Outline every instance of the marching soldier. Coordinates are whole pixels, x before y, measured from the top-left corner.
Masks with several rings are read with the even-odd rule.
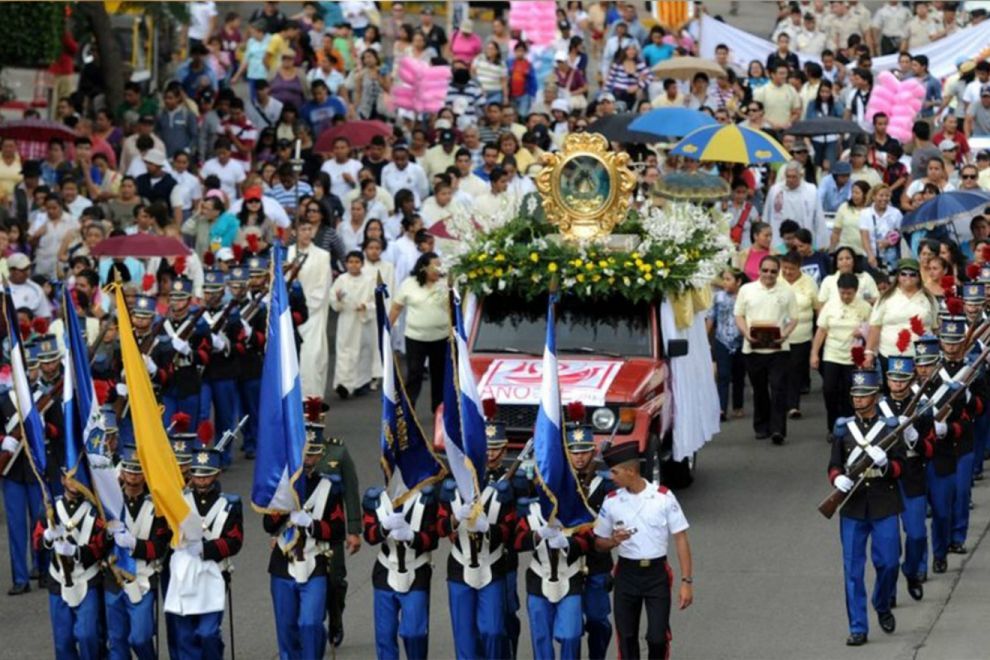
[[[15,596],[30,592],[30,579],[42,579],[43,566],[41,553],[32,549],[30,539],[33,521],[40,519],[43,513],[43,502],[40,485],[32,470],[25,447],[19,447],[21,441],[9,435],[4,435],[2,442],[2,451],[12,456],[7,472],[2,478],[3,497],[12,575],[12,585],[6,595]],[[15,391],[10,389],[0,397],[0,417],[5,429],[16,429],[17,408]],[[38,370],[37,344],[24,345],[26,368],[31,386],[37,384]],[[29,573],[28,562],[29,554],[31,567]]]
[[[319,473],[339,478],[342,487],[346,522],[346,536],[343,542],[338,540],[331,543],[330,567],[327,576],[327,595],[328,641],[333,647],[339,647],[343,639],[342,615],[345,605],[348,586],[345,558],[345,549],[348,554],[354,554],[361,548],[361,537],[362,513],[357,474],[354,463],[346,447],[339,438],[331,437],[326,441],[326,446],[317,469]],[[329,407],[319,399],[307,399],[304,405],[318,407],[325,412]],[[318,431],[313,424],[314,433]]]
[[[539,499],[519,502],[519,519],[516,530],[515,547],[517,551],[532,551],[532,556],[526,572],[527,604],[534,658],[555,658],[554,641],[560,645],[560,658],[579,658],[582,632],[582,598],[585,570],[585,556],[592,546],[593,541],[590,529],[572,530],[562,528],[557,521],[545,521]]]
[[[109,655],[112,660],[128,660],[132,653],[140,660],[153,660],[156,656],[153,639],[157,623],[155,605],[159,565],[167,550],[171,534],[165,518],[157,515],[144,478],[136,447],[124,447],[121,455],[120,468],[125,506],[119,521],[112,522],[109,529],[118,553],[125,553],[135,560],[134,576],[124,576],[111,564],[111,570],[120,582],[108,579],[105,583],[105,600]]]
[[[312,414],[307,414],[307,441],[303,460],[305,485],[302,508],[288,514],[270,513],[263,517],[264,530],[274,538],[269,567],[280,658],[323,658],[327,642],[323,624],[327,594],[327,575],[332,544],[342,542],[345,534],[345,521],[342,499],[342,486],[340,477],[320,475],[315,469],[324,452],[321,417],[322,410],[316,409],[314,429]]]
[[[267,260],[257,257],[247,259],[248,266],[234,267],[229,271],[227,281],[232,298],[241,306],[233,317],[241,326],[243,333],[244,353],[239,357],[240,371],[238,386],[242,412],[250,416],[242,434],[242,450],[248,459],[254,459],[257,443],[257,421],[260,397],[260,387],[266,337],[266,318],[264,292],[257,290],[264,285],[268,265]],[[249,291],[249,282],[254,284]]]
[[[190,304],[193,288],[192,280],[182,275],[177,275],[168,293],[169,309],[162,327],[162,332],[152,352],[152,356],[159,369],[165,369],[164,385],[162,389],[162,402],[164,406],[164,420],[169,420],[177,411],[189,415],[192,426],[196,427],[200,418],[200,399],[201,379],[199,367],[209,364],[211,349],[211,340],[209,328],[203,320],[195,314]],[[214,336],[212,347],[222,350],[221,342]],[[190,330],[188,324],[194,324]]]
[[[105,558],[107,543],[104,524],[96,509],[68,478],[62,478],[63,494],[55,499],[53,522],[39,521],[35,529],[35,546],[54,552],[49,568],[49,604],[56,658],[78,658],[96,660],[102,656],[103,645],[100,633],[100,562]]]
[[[927,575],[925,556],[927,545],[926,511],[927,507],[926,466],[932,450],[929,435],[933,432],[930,418],[917,419],[902,435],[904,443],[903,471],[898,482],[904,506],[900,516],[905,538],[901,569],[906,579],[908,593],[915,601],[923,598],[923,583]],[[912,385],[916,366],[915,359],[908,356],[889,356],[886,375],[889,394],[879,405],[884,418],[897,418],[899,423],[904,423],[906,409],[918,385]],[[917,361],[929,364],[938,359],[936,343],[934,356],[916,348]]]
[[[601,660],[605,658],[612,634],[610,595],[613,563],[610,552],[601,552],[591,548],[587,556],[587,572],[582,600],[582,605],[588,639],[588,655],[591,660]],[[595,447],[593,428],[587,426],[578,425],[567,428],[567,439],[570,459],[586,501],[595,514],[600,511],[605,498],[615,487],[607,471],[595,472],[593,463]]]
[[[900,548],[898,516],[903,510],[903,502],[896,483],[903,471],[901,454],[895,450],[889,453],[875,444],[899,423],[896,417],[883,418],[879,409],[880,374],[876,371],[858,370],[853,372],[850,391],[855,417],[837,421],[828,472],[830,482],[840,491],[849,493],[856,484],[847,473],[848,468],[865,453],[874,464],[865,473],[860,487],[850,494],[841,511],[840,532],[843,551],[846,603],[850,629],[847,646],[859,646],[867,643],[868,625],[865,583],[866,543],[870,540],[876,580],[872,601],[882,631],[892,634],[897,623],[891,609],[891,601],[895,594]]]
[[[987,320],[987,316],[984,310],[988,292],[987,283],[982,281],[977,283],[968,283],[963,285],[963,299],[967,321],[971,327],[978,327]],[[984,399],[983,411],[974,421],[973,481],[982,480],[984,456],[990,431],[990,407]],[[969,356],[974,357],[980,354],[985,347],[983,341],[977,339],[972,345]],[[987,387],[987,376],[984,371],[983,378],[983,386]],[[980,271],[987,269],[985,265]]]
[[[131,319],[137,346],[149,346],[153,348],[158,338],[152,336],[155,332],[155,322],[157,302],[153,296],[144,294],[136,294],[131,312]],[[122,444],[131,445],[135,443],[129,409],[125,404],[126,399],[116,397],[127,397],[126,383],[122,383],[123,365],[120,361],[116,368],[115,377],[118,383],[115,391],[112,395],[118,419],[119,435]],[[154,386],[161,387],[168,381],[169,369],[160,369],[151,355],[142,353],[143,361]],[[119,354],[119,339],[116,343]]]
[[[407,660],[422,660],[428,656],[430,584],[432,576],[431,556],[438,544],[436,526],[438,505],[434,487],[427,485],[416,491],[409,492],[403,502],[394,504],[383,488],[369,488],[363,498],[364,539],[371,545],[381,545],[373,570],[376,654],[379,660],[391,660],[400,658],[397,636],[402,639]]]
[[[495,659],[509,657],[509,652],[505,632],[506,594],[505,569],[507,561],[506,547],[512,544],[516,521],[512,488],[508,480],[500,479],[489,483],[484,487],[476,504],[463,501],[452,478],[443,483],[438,520],[438,535],[451,539],[452,546],[447,565],[448,589],[456,658],[463,659],[479,657]],[[486,422],[487,451],[501,454],[507,444],[504,423]]]
[[[238,424],[243,415],[237,384],[239,365],[244,348],[238,343],[243,334],[240,325],[227,322],[214,336],[218,338],[218,342],[211,342],[212,350],[209,361],[203,370],[200,400],[200,413],[207,419],[213,409],[217,435],[221,437],[228,431],[232,431]],[[212,329],[225,315],[223,300],[225,289],[225,276],[221,270],[208,270],[204,273],[203,294],[203,322]],[[223,468],[229,467],[231,461],[230,448],[226,446],[223,450]]]
[[[190,483],[191,487],[185,495],[187,502],[202,518],[203,534],[201,539],[187,541],[173,553],[169,588],[165,603],[166,611],[178,614],[175,620],[176,640],[179,658],[222,658],[224,645],[221,630],[224,608],[224,598],[230,578],[231,558],[240,551],[243,541],[243,513],[240,498],[234,495],[221,492],[218,476],[221,471],[221,451],[205,445],[193,450]],[[183,580],[181,576],[189,576],[193,572],[179,570],[176,566],[201,567],[192,576],[195,581]],[[210,563],[216,564],[216,571],[208,569]],[[188,555],[180,559],[179,554]]]
[[[46,458],[47,472],[44,476],[55,495],[61,494],[62,480],[59,472],[60,466],[64,464],[65,452],[64,439],[60,430],[63,426],[62,397],[62,354],[55,335],[43,335],[37,339],[37,351],[39,367],[38,388],[43,395],[51,393],[54,401],[43,416],[46,441]]]
[[[188,419],[184,414],[178,413],[173,417],[169,434],[170,444],[185,483],[189,487],[191,475],[192,452],[197,442],[196,434],[188,431]],[[177,615],[169,612],[165,613],[167,643],[170,658],[178,658],[178,647],[176,627]],[[166,598],[171,575],[170,566],[173,550],[169,545],[161,564],[160,581],[162,588],[163,602]]]
[[[693,601],[693,584],[692,561],[687,535],[688,523],[675,496],[667,488],[648,481],[641,476],[637,443],[628,442],[610,446],[602,455],[617,489],[610,493],[602,504],[594,529],[596,551],[605,552],[618,548],[613,597],[618,653],[622,659],[639,659],[639,623],[642,609],[646,609],[648,658],[663,659],[669,657],[670,630],[669,621],[673,575],[667,559],[669,540],[673,537],[682,574],[678,607],[685,610]]]

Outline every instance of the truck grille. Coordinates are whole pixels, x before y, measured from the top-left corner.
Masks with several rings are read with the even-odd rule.
[[[513,435],[526,435],[527,437],[532,434],[537,415],[538,406],[534,404],[500,404],[498,407],[495,420],[505,424],[507,433]]]

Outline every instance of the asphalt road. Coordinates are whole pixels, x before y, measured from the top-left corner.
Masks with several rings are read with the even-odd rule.
[[[690,536],[695,562],[695,606],[673,615],[674,657],[711,660],[721,658],[863,658],[911,658],[940,618],[959,576],[959,558],[950,558],[950,573],[929,580],[925,600],[918,604],[907,598],[902,581],[897,632],[889,637],[880,632],[871,613],[872,636],[867,650],[850,651],[844,645],[846,627],[837,523],[823,519],[814,508],[826,492],[827,445],[823,440],[823,406],[817,386],[804,404],[805,418],[791,423],[788,444],[779,448],[753,438],[747,419],[730,422],[700,454],[695,485],[678,493],[691,525]],[[237,558],[233,586],[237,654],[243,658],[275,658],[276,645],[266,569],[270,547],[257,514],[246,511],[245,547]],[[46,658],[52,655],[46,596],[36,590],[19,598],[0,596],[1,658]],[[378,462],[379,402],[375,396],[332,402],[330,432],[344,438],[358,466],[362,488],[382,482]],[[350,589],[345,619],[346,638],[337,655],[341,658],[374,658],[371,566],[376,553],[366,546],[348,561]],[[430,658],[449,658],[453,653],[443,572],[447,543],[436,556],[431,607]],[[986,532],[990,507],[990,487],[979,485],[973,493],[977,502],[970,545]],[[224,488],[248,497],[252,464],[240,458],[223,478]],[[8,551],[6,534],[0,538],[1,585],[6,590]],[[529,656],[528,632],[525,628],[520,648]]]

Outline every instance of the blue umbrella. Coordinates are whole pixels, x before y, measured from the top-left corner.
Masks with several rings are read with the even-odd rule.
[[[695,109],[672,107],[665,107],[652,110],[640,116],[628,126],[632,130],[655,134],[659,136],[682,137],[699,128],[717,124],[716,120],[710,115]]]
[[[929,230],[936,227],[949,224],[962,219],[968,219],[990,204],[990,194],[982,191],[952,191],[939,194],[905,216],[901,225],[901,232],[907,232],[923,229]]]
[[[728,162],[748,164],[759,164],[784,162],[790,159],[788,152],[772,137],[764,132],[733,124],[723,125],[717,124],[697,129],[686,136],[671,149],[670,155],[683,156],[694,160],[713,162]]]

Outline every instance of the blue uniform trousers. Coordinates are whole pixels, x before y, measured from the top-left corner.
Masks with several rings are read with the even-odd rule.
[[[223,436],[224,432],[235,428],[243,415],[240,397],[236,381],[232,379],[210,381],[204,380],[200,394],[200,413],[204,419],[208,418],[213,407],[216,436],[218,440]],[[229,442],[223,451],[222,461],[224,466],[229,466],[231,462],[231,447]]]
[[[197,615],[175,616],[174,623],[175,627],[177,651],[177,660],[210,660],[223,658],[224,646],[221,629],[224,612],[221,611]]]
[[[133,604],[122,589],[116,593],[106,591],[104,595],[108,636],[110,660],[130,660],[132,651],[139,660],[154,660],[156,657],[153,638],[155,631],[155,590],[149,590],[137,604]]]
[[[100,607],[99,592],[91,586],[78,606],[70,607],[59,595],[49,594],[50,617],[54,640],[56,660],[100,660],[103,647],[100,631]]]
[[[950,521],[952,513],[952,505],[955,492],[955,475],[951,474],[943,477],[936,476],[933,466],[930,462],[928,466],[927,481],[932,514],[931,521],[931,534],[932,554],[934,560],[945,560],[947,556],[947,549],[950,542]]]
[[[580,657],[580,651],[582,631],[582,599],[580,594],[567,595],[559,603],[552,603],[545,598],[530,594],[527,598],[527,604],[533,649],[533,657],[537,660],[555,660],[554,640],[560,644],[560,660],[576,659]]]
[[[190,420],[189,425],[190,431],[195,432],[200,420],[200,394],[188,395],[190,396],[180,397],[173,394],[164,394],[162,400],[164,407],[164,423],[166,430],[169,426],[173,415],[178,412],[182,412],[190,416]]]
[[[2,485],[13,584],[20,585],[29,583],[28,554],[31,554],[31,566],[40,573],[42,567],[39,553],[30,549],[30,534],[33,521],[40,519],[42,512],[42,500],[40,487],[37,482],[23,483],[4,477]]]
[[[238,381],[238,386],[241,402],[242,415],[246,413],[250,416],[243,430],[243,441],[242,450],[246,452],[255,452],[257,445],[257,424],[260,396],[260,379]]]
[[[865,580],[866,552],[867,539],[871,541],[871,555],[876,575],[872,603],[876,612],[889,612],[891,599],[895,595],[900,549],[900,541],[897,516],[893,515],[876,520],[856,520],[843,515],[840,520],[840,535],[842,544],[846,602],[850,633],[868,633],[868,625]]]
[[[478,590],[460,582],[448,581],[448,594],[456,656],[457,660],[470,660],[474,658],[485,658],[496,660],[508,657],[507,640],[505,633],[505,581],[496,577],[487,585]]]
[[[925,553],[927,546],[926,510],[927,506],[926,496],[922,495],[911,497],[904,494],[903,487],[900,483],[904,505],[904,510],[900,515],[901,523],[905,535],[903,560],[901,568],[904,575],[909,578],[919,577],[927,574],[927,569]]]
[[[323,624],[326,608],[326,592],[327,580],[321,574],[301,583],[293,579],[271,576],[271,592],[274,611],[280,660],[322,658],[325,652],[326,643],[326,630]]]
[[[985,408],[982,414],[975,419],[974,426],[974,447],[973,476],[983,475],[983,470],[984,458],[990,433],[990,408]]]
[[[521,623],[518,614],[520,607],[517,586],[517,570],[507,571],[504,579],[505,585],[505,621],[509,653],[508,658],[517,658],[518,643],[521,632]]]
[[[961,455],[957,459],[957,465],[955,477],[955,489],[951,516],[950,539],[951,544],[963,545],[967,537],[970,515],[969,507],[971,499],[973,468],[975,460],[975,451]]]
[[[607,589],[607,583],[610,576],[606,571],[586,576],[582,601],[582,605],[584,617],[584,628],[587,633],[588,653],[590,660],[604,660],[612,636],[611,605]]]
[[[402,639],[407,660],[425,660],[428,652],[429,614],[429,603],[430,595],[428,590],[412,590],[406,593],[402,593],[381,589],[374,589],[375,636],[375,646],[378,660],[396,660],[400,657],[397,637]]]

